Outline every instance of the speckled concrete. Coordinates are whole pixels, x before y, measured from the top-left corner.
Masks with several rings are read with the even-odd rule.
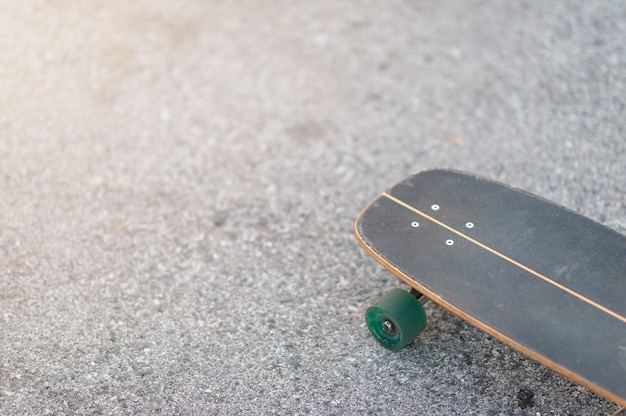
[[[455,167],[515,185],[575,209],[626,234],[626,6],[623,1],[472,2],[396,0],[386,2],[243,0],[228,1],[116,0],[106,1],[3,1],[0,17],[0,414],[305,414],[612,415],[619,407],[528,359],[433,304],[427,306],[431,325],[413,345],[396,354],[380,348],[368,335],[361,315],[383,292],[401,284],[360,249],[352,234],[352,223],[363,206],[386,187],[412,171],[433,166]]]

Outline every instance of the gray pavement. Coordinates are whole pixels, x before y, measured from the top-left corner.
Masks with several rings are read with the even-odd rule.
[[[272,414],[611,415],[619,407],[527,358],[431,303],[427,306],[431,326],[410,346],[397,354],[382,349],[369,337],[361,315],[385,290],[402,285],[356,245],[351,225],[362,207],[386,187],[412,171],[437,165],[461,169],[516,185],[567,206],[626,234],[626,4],[622,1],[571,1],[533,2],[392,0],[388,1],[171,0],[45,1],[3,1],[0,16],[0,414],[182,414]]]

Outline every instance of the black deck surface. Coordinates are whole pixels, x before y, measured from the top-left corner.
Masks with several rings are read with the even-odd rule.
[[[363,211],[356,224],[356,231],[361,243],[382,263],[397,268],[397,273],[405,280],[412,279],[422,288],[437,295],[434,300],[457,313],[456,307],[471,321],[506,342],[598,392],[623,404],[626,400],[626,237],[577,213],[530,194],[502,184],[449,170],[429,170],[410,176],[379,197]]]

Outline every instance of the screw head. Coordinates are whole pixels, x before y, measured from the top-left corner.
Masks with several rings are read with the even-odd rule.
[[[383,331],[388,333],[394,335],[398,332],[393,322],[388,318],[384,316],[383,315],[381,324]]]

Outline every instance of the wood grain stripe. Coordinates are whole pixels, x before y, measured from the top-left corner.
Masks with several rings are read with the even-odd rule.
[[[554,286],[583,301],[626,324],[626,318],[618,313],[567,287],[534,270],[527,266],[486,245],[457,230],[401,200],[385,192],[383,196],[423,217],[436,224],[446,229],[501,258]]]

